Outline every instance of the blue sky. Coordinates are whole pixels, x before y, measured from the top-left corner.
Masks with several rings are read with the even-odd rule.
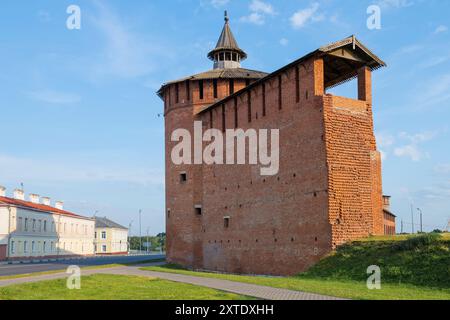
[[[354,34],[387,63],[388,67],[374,73],[374,102],[375,124],[379,147],[384,153],[383,172],[384,193],[392,195],[392,209],[405,224],[405,231],[410,230],[410,204],[423,209],[425,229],[442,228],[450,217],[450,150],[449,146],[450,92],[450,1],[441,0],[317,1],[285,0],[270,1],[218,0],[125,1],[3,0],[0,12],[0,98],[1,104],[0,183],[11,191],[23,182],[25,191],[64,200],[66,209],[86,215],[105,215],[127,226],[133,220],[132,233],[138,233],[138,210],[143,209],[143,234],[148,229],[152,235],[164,230],[164,197],[163,118],[157,116],[162,110],[162,103],[154,93],[162,82],[211,69],[212,65],[205,55],[214,46],[223,25],[223,10],[228,9],[233,31],[240,45],[250,55],[243,67],[270,72],[321,46]],[[370,30],[366,27],[367,7],[372,4],[380,5],[382,29]],[[81,30],[66,29],[67,7],[76,3],[81,9]],[[336,94],[355,96],[355,83],[350,83],[335,90]]]

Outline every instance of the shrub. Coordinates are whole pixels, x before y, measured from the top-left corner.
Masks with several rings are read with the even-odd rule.
[[[393,246],[394,250],[413,250],[421,247],[428,246],[433,244],[437,244],[441,238],[441,235],[437,233],[429,233],[425,234],[421,234],[417,236],[413,236],[406,240],[398,242]]]

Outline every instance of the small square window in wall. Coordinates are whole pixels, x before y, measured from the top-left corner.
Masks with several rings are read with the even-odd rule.
[[[225,217],[224,218],[224,228],[229,228],[230,222],[230,218],[231,217],[227,216]]]
[[[201,214],[202,216],[202,207],[201,205],[197,205],[194,207],[195,213],[195,214],[200,216]]]
[[[183,183],[187,182],[187,174],[186,172],[182,172],[181,174],[180,172],[180,182]]]

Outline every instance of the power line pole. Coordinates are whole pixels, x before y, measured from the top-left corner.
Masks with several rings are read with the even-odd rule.
[[[412,234],[414,234],[414,215],[413,204],[411,204],[411,220],[412,224],[411,222],[412,228]]]
[[[403,219],[401,219],[401,234],[403,234]]]
[[[416,209],[419,211],[420,215],[420,230],[422,234],[423,232],[422,217],[422,210],[419,208]]]
[[[140,240],[139,244],[140,242],[139,250],[141,253],[142,249],[142,236],[141,221],[141,215],[142,211],[140,208],[139,213],[139,236]]]

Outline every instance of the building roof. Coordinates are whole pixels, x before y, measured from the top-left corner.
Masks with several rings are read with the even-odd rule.
[[[168,82],[162,85],[161,89],[157,92],[160,97],[164,96],[163,95],[164,89],[169,85],[189,80],[191,81],[200,80],[223,79],[246,79],[257,80],[263,78],[269,74],[264,72],[259,71],[241,68],[228,68],[226,69],[214,69],[194,75],[176,80]]]
[[[123,226],[113,221],[108,219],[105,217],[94,217],[95,221],[95,227],[98,228],[112,228],[128,230],[128,228],[126,228]]]
[[[222,31],[217,43],[215,49],[208,53],[208,58],[214,61],[214,55],[219,52],[224,51],[232,51],[237,52],[241,55],[241,60],[247,59],[247,54],[241,49],[240,49],[238,44],[233,34],[229,25],[229,20],[226,10],[225,12],[225,24]]]
[[[352,35],[352,36],[319,48],[279,69],[271,73],[242,89],[209,106],[204,107],[199,113],[216,107],[237,96],[274,77],[288,69],[305,61],[313,57],[323,57],[324,61],[324,71],[325,88],[331,88],[356,78],[360,68],[365,66],[371,69],[372,71],[380,68],[386,66],[386,63],[379,58]]]
[[[396,217],[396,215],[391,212],[391,211],[387,209],[383,209],[383,212],[388,214],[394,217]]]
[[[21,200],[5,197],[0,196],[0,205],[7,205],[26,209],[43,212],[48,213],[64,215],[76,217],[81,218],[88,219],[90,218],[85,217],[72,213],[68,211],[58,209],[54,207],[41,204],[38,204],[23,200]]]

